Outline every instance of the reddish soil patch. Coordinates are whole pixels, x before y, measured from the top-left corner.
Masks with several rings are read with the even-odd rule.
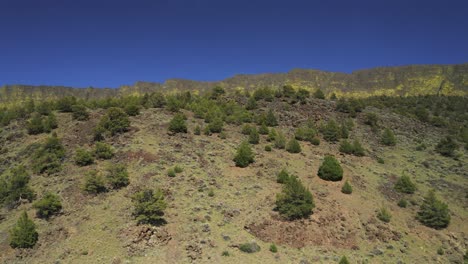
[[[121,153],[118,153],[117,158],[120,161],[130,162],[133,161],[139,161],[143,163],[153,163],[157,161],[159,156],[155,156],[157,155],[141,150],[137,150],[139,151],[129,151]]]
[[[318,213],[321,215],[313,215],[309,220],[287,221],[283,221],[274,216],[271,220],[266,220],[259,224],[252,224],[247,227],[248,231],[256,236],[263,241],[273,242],[277,244],[286,245],[297,248],[313,245],[314,246],[322,246],[351,249],[357,247],[357,236],[356,231],[351,230],[358,230],[350,225],[353,225],[346,220],[350,217],[346,217],[341,213],[330,214]]]

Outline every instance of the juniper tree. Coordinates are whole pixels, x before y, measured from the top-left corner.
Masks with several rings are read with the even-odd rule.
[[[318,171],[318,175],[321,179],[331,181],[339,181],[342,179],[343,175],[343,170],[340,165],[338,161],[332,156],[329,155],[325,156],[324,160]]]
[[[451,218],[447,204],[437,199],[436,195],[434,190],[430,190],[424,199],[423,203],[421,204],[420,209],[416,217],[423,225],[436,229],[441,229],[446,227],[449,225]]]
[[[411,194],[415,193],[416,187],[415,185],[407,175],[404,175],[400,177],[395,184],[394,189],[402,193]]]
[[[28,218],[26,211],[24,211],[21,215],[14,227],[10,231],[10,246],[13,248],[31,248],[37,243],[38,239],[38,234],[36,230],[36,227],[33,221]]]
[[[56,195],[52,193],[46,193],[43,198],[37,201],[33,204],[33,207],[38,210],[36,214],[39,218],[43,218],[47,219],[53,215],[57,214],[62,209],[62,205],[59,197]]]
[[[254,162],[254,155],[248,143],[249,142],[242,142],[237,151],[237,153],[234,159],[236,166],[243,168]]]
[[[250,129],[249,138],[248,140],[250,144],[258,144],[259,142],[259,133],[257,131],[256,127],[253,127]]]
[[[304,186],[298,178],[294,177],[290,177],[283,186],[281,193],[277,194],[276,203],[276,210],[284,217],[289,220],[293,220],[302,218],[306,218],[312,214],[315,206],[311,192]]]
[[[185,122],[186,117],[183,114],[179,113],[172,118],[172,119],[169,124],[169,131],[173,132],[174,133],[187,133],[187,129],[186,120]]]
[[[293,138],[287,143],[286,150],[290,153],[300,153],[301,151],[301,147],[298,141],[294,138]]]
[[[345,181],[345,182],[341,190],[342,193],[347,194],[351,194],[353,190],[351,185],[350,185],[348,181]]]
[[[381,141],[384,145],[391,146],[397,145],[396,144],[396,140],[394,134],[390,129],[386,128],[385,129],[382,134]]]
[[[124,164],[112,164],[107,167],[106,171],[107,173],[106,178],[109,185],[114,189],[118,189],[127,186],[129,183],[129,178],[127,168]]]
[[[435,150],[440,154],[444,156],[451,157],[453,157],[455,154],[455,150],[459,149],[457,144],[453,138],[449,136],[448,136],[444,138],[436,145]]]
[[[145,189],[134,194],[132,198],[134,205],[134,210],[133,214],[139,224],[146,224],[159,225],[165,223],[164,218],[164,211],[167,206],[163,192],[159,188],[155,191],[149,189]]]

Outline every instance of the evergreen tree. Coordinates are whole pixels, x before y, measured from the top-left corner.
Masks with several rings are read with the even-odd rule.
[[[34,155],[32,160],[32,164],[33,170],[37,173],[45,173],[49,174],[61,171],[61,164],[65,155],[65,150],[63,146],[55,133],[53,133],[51,137],[49,137],[46,141],[41,147]]]
[[[129,129],[130,125],[130,120],[128,119],[128,115],[120,108],[112,107],[107,110],[107,111],[106,115],[100,120],[99,126],[103,128],[106,132],[107,131],[113,136],[117,134],[125,132]]]
[[[329,120],[326,125],[322,126],[321,131],[325,140],[331,142],[335,142],[339,140],[340,136],[340,130],[338,125],[335,120],[331,119],[333,120]]]
[[[40,134],[44,132],[43,119],[41,115],[37,113],[35,113],[31,116],[33,117],[28,121],[26,127],[27,125],[28,134],[33,135]]]
[[[248,140],[250,144],[258,144],[259,142],[259,133],[257,131],[256,127],[253,127],[250,129],[249,138]]]
[[[201,129],[200,125],[197,125],[194,130],[194,134],[197,135],[201,135]]]
[[[286,139],[283,133],[279,131],[275,137],[274,142],[274,147],[278,149],[284,149],[286,146]]]
[[[257,109],[258,105],[257,107],[257,102],[254,97],[249,97],[248,101],[247,102],[246,109],[248,110],[252,110]]]
[[[281,183],[282,184],[286,183],[289,179],[290,177],[288,173],[285,169],[283,169],[278,173],[277,178],[277,183]]]
[[[396,183],[394,189],[402,193],[411,194],[415,193],[416,187],[415,185],[407,175],[404,175],[400,177]]]
[[[140,112],[140,107],[135,103],[130,103],[126,105],[125,104],[124,110],[127,115],[132,116],[137,116]]]
[[[95,157],[98,159],[110,159],[114,156],[114,152],[113,148],[109,145],[105,143],[101,142],[96,142],[96,144],[93,152],[94,152]]]
[[[341,124],[340,129],[340,137],[345,139],[349,137],[349,132],[348,128],[345,124]]]
[[[374,113],[367,113],[365,117],[364,123],[367,125],[371,126],[374,129],[378,127],[378,116]]]
[[[250,124],[244,124],[244,127],[243,125],[241,133],[245,135],[250,135],[252,128]]]
[[[106,191],[104,180],[100,174],[99,175],[97,171],[91,171],[86,175],[83,187],[84,191],[91,194],[95,194],[100,193]]]
[[[278,122],[272,110],[270,108],[266,116],[265,123],[267,126],[271,127],[278,126]]]
[[[220,117],[215,117],[208,125],[207,127],[211,133],[221,133],[223,129],[224,123],[223,119]]]
[[[455,154],[455,150],[459,149],[457,144],[453,139],[452,137],[448,136],[447,137],[443,139],[436,145],[435,150],[440,154],[444,156],[451,157],[453,157]]]
[[[142,191],[137,192],[132,198],[134,205],[134,210],[133,214],[139,224],[148,224],[157,225],[161,224],[165,222],[163,217],[164,215],[164,211],[167,206],[164,196],[163,192],[159,189],[154,192],[150,188]]]
[[[339,264],[350,264],[350,263],[347,258],[348,257],[344,256],[340,259]]]
[[[342,180],[343,174],[343,170],[340,165],[338,161],[333,156],[327,155],[329,156],[325,156],[324,160],[318,171],[318,175],[321,179],[331,181],[338,181]]]
[[[75,120],[81,121],[85,121],[89,119],[89,114],[85,106],[81,104],[77,104],[72,106],[72,118]]]
[[[318,89],[313,93],[313,97],[319,99],[325,99],[325,95],[321,89],[320,88]]]
[[[179,113],[177,114],[176,114],[170,122],[169,127],[169,131],[173,132],[174,133],[187,133],[187,129],[186,120],[185,122],[186,117],[183,114]]]
[[[10,231],[10,246],[13,248],[31,248],[35,245],[38,240],[38,234],[36,230],[36,227],[33,221],[28,218],[26,211],[24,211],[21,215],[14,227]]]
[[[118,189],[126,186],[129,184],[129,180],[127,168],[124,164],[113,164],[107,167],[107,174],[106,179],[107,177],[107,182],[110,184],[113,189]]]
[[[345,181],[345,182],[341,190],[342,193],[347,194],[351,194],[353,190],[351,185],[350,185],[348,181]]]
[[[248,143],[249,142],[242,142],[239,148],[238,148],[236,156],[234,157],[234,161],[236,165],[237,166],[243,168],[247,167],[250,164],[254,162],[254,155]]]
[[[50,113],[47,118],[43,121],[43,126],[44,132],[50,132],[58,127],[58,123],[56,117],[53,113]]]
[[[301,151],[301,147],[298,141],[294,138],[292,138],[288,143],[286,147],[286,150],[290,153],[300,153]]]
[[[352,154],[354,149],[353,148],[352,144],[347,140],[343,140],[340,144],[339,151],[346,154]]]
[[[268,134],[267,141],[270,142],[275,141],[275,140],[277,136],[277,132],[276,130],[272,128],[272,130],[271,128]]]
[[[381,142],[385,145],[389,146],[393,146],[396,145],[396,140],[394,134],[390,129],[386,128],[385,129],[383,133],[382,132]]]
[[[24,166],[18,166],[11,169],[9,173],[4,176],[0,178],[0,205],[3,204],[9,207],[14,207],[20,199],[25,199],[29,201],[33,200],[35,196],[34,192],[29,186],[30,176],[26,170]]]
[[[91,152],[85,150],[80,148],[81,149],[77,149],[75,155],[75,164],[79,166],[86,166],[90,165],[94,163],[94,159],[91,153]]]
[[[269,132],[269,130],[265,122],[262,122],[262,123],[258,131],[260,133],[258,134],[267,135]]]
[[[443,202],[437,199],[436,195],[434,190],[430,190],[424,200],[420,207],[419,211],[416,218],[424,225],[432,228],[439,229],[445,228],[449,225],[451,218],[449,212],[448,206]]]
[[[50,193],[46,193],[44,197],[33,204],[33,208],[37,209],[37,213],[36,213],[39,218],[43,218],[47,219],[53,215],[57,214],[62,209],[62,205],[60,199],[57,195]]]
[[[292,220],[302,218],[306,218],[312,214],[312,210],[315,206],[311,192],[302,184],[298,178],[294,177],[290,177],[285,183],[282,188],[282,192],[277,195],[276,202],[276,208],[280,214],[288,220]]]
[[[356,156],[365,156],[365,151],[360,142],[357,139],[353,141],[353,154]]]

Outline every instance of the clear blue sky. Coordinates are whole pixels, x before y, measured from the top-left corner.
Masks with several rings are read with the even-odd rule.
[[[139,80],[160,82],[170,78],[182,78],[198,80],[220,80],[238,73],[285,72],[293,68],[308,68],[346,72],[378,66],[388,66],[414,64],[451,64],[468,62],[468,1],[394,0],[351,1],[245,0],[168,0],[164,1],[112,0],[0,0],[0,84],[35,84],[62,85],[80,87],[117,87],[123,84],[131,84]]]

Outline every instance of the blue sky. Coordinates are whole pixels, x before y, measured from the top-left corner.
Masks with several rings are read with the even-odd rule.
[[[116,87],[141,80],[161,82],[170,78],[181,78],[199,80],[219,80],[241,73],[285,72],[294,68],[309,68],[345,72],[380,66],[392,66],[414,64],[451,64],[468,62],[468,1],[400,1],[316,1],[238,0],[234,1],[208,0],[124,1],[90,0],[0,0],[0,85],[8,84],[61,85],[80,87]]]

